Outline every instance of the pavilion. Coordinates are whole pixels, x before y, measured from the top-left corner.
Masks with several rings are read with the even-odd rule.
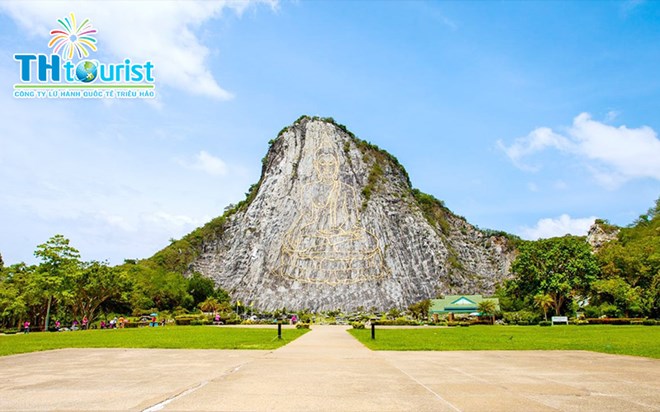
[[[441,299],[432,299],[429,311],[429,315],[465,314],[479,316],[478,305],[485,300],[490,300],[495,301],[496,311],[499,311],[499,298],[485,298],[481,295],[448,295]]]

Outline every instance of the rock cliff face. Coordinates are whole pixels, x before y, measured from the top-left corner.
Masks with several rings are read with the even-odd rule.
[[[412,189],[406,173],[395,158],[378,148],[356,138],[342,126],[329,119],[303,117],[287,128],[273,141],[264,162],[260,182],[252,188],[248,198],[221,218],[188,236],[195,239],[193,250],[188,252],[187,270],[199,272],[213,279],[238,299],[266,310],[281,308],[318,310],[404,307],[422,299],[450,293],[492,293],[497,282],[507,275],[513,253],[507,238],[487,235],[451,212],[439,200]]]
[[[587,241],[593,248],[594,252],[598,252],[605,244],[613,240],[617,239],[619,231],[618,227],[611,225],[601,220],[597,220],[590,228],[587,235]]]

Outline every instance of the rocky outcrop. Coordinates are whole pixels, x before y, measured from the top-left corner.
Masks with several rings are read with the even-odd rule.
[[[266,310],[279,308],[320,310],[405,307],[419,300],[449,293],[492,293],[496,284],[506,276],[513,256],[511,244],[505,236],[489,236],[448,210],[441,201],[412,189],[406,172],[394,157],[372,145],[356,138],[346,128],[329,119],[303,117],[283,130],[273,142],[264,161],[260,182],[251,189],[248,198],[219,218],[182,239],[187,243],[173,244],[189,272],[197,271],[213,279],[236,298]]]
[[[595,252],[599,251],[605,244],[613,240],[617,239],[620,228],[612,225],[601,219],[597,219],[593,225],[590,228],[587,234],[587,241],[591,246]]]

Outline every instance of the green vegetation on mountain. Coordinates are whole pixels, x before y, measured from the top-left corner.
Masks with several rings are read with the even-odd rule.
[[[262,159],[262,171],[259,182],[251,186],[246,194],[246,198],[235,205],[230,205],[222,216],[216,218],[182,238],[172,242],[149,259],[164,269],[187,274],[190,265],[200,253],[204,243],[219,238],[223,234],[228,220],[236,213],[247,209],[256,196],[263,180],[268,166],[271,151],[275,149],[282,134],[304,122],[317,120],[333,124],[348,136],[351,140],[344,143],[343,150],[347,154],[351,151],[351,141],[359,151],[370,169],[366,184],[361,191],[363,198],[362,208],[364,209],[373,195],[378,191],[379,184],[385,179],[386,173],[400,173],[404,176],[407,186],[401,189],[420,207],[429,223],[440,230],[447,237],[452,229],[448,219],[452,217],[462,218],[452,213],[441,200],[412,188],[408,173],[395,156],[373,144],[357,137],[342,124],[337,123],[332,117],[313,117],[302,115],[293,124],[282,129],[275,138],[268,142],[270,149],[266,156]],[[293,168],[295,179],[297,171],[297,161]]]
[[[542,308],[540,296],[549,298],[549,304],[555,313],[573,315],[581,311],[588,319],[602,316],[615,317],[660,317],[660,198],[655,205],[628,227],[618,228],[601,219],[596,222],[606,233],[618,233],[616,238],[604,244],[594,253],[585,238],[572,236],[531,241],[521,241],[518,248],[518,255],[511,268],[512,276],[498,292],[503,310],[508,311],[526,310],[539,312]]]
[[[653,207],[648,210],[646,214],[641,215],[632,225],[626,228],[621,228],[616,239],[607,243],[598,251],[597,255],[601,271],[601,278],[593,286],[594,291],[591,306],[598,308],[595,314],[599,313],[607,315],[625,316],[642,315],[660,317],[660,197]]]
[[[440,228],[440,229],[445,236],[450,235],[451,227],[449,223],[448,218],[452,213],[445,205],[443,201],[437,199],[433,196],[422,192],[417,189],[412,189],[412,193],[427,220],[432,226]]]

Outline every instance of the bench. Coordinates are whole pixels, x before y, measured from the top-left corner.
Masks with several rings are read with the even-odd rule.
[[[559,323],[563,323],[567,325],[569,324],[568,317],[566,316],[553,316],[551,319],[553,325]]]

